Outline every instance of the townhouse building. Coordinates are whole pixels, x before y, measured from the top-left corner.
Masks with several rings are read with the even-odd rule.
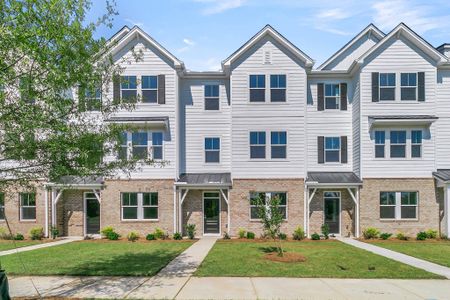
[[[118,112],[105,121],[129,124],[133,130],[124,132],[120,152],[104,159],[119,159],[148,157],[165,163],[144,167],[130,174],[118,174],[113,178],[78,178],[68,176],[57,182],[46,182],[33,193],[14,191],[3,194],[3,209],[14,231],[25,233],[37,224],[43,226],[47,234],[51,225],[57,226],[63,235],[81,235],[98,234],[101,227],[112,226],[122,235],[135,230],[145,235],[158,227],[170,233],[183,232],[185,224],[196,224],[198,235],[236,235],[240,227],[259,233],[261,229],[255,200],[278,197],[285,220],[282,230],[289,234],[299,225],[309,234],[320,231],[321,224],[328,224],[332,234],[358,237],[366,227],[375,227],[384,232],[412,234],[434,228],[444,235],[450,235],[450,45],[444,44],[436,49],[402,22],[387,35],[371,23],[316,69],[312,59],[268,24],[222,62],[222,70],[215,72],[189,72],[182,62],[138,27],[124,27],[111,38],[117,41],[112,50],[113,59],[124,68],[122,76],[113,82],[108,92],[115,99],[140,98],[134,110]],[[143,59],[132,63],[121,62],[137,50],[142,50]]]

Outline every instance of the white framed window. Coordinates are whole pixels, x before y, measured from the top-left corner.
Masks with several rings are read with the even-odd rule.
[[[36,194],[34,193],[20,193],[19,198],[20,196],[20,220],[31,221],[37,220],[36,219]]]
[[[219,86],[220,85],[205,85],[204,88],[204,109],[207,110],[219,110],[220,108]]]
[[[411,133],[411,157],[414,158],[418,158],[422,157],[422,130],[412,130]]]
[[[163,139],[164,137],[163,132],[152,132],[152,158],[158,160],[159,160],[163,159]]]
[[[157,103],[158,95],[158,77],[156,76],[142,76],[141,79],[142,101],[144,103]]]
[[[324,149],[325,155],[324,154],[325,162],[326,163],[340,162],[340,156],[341,158],[340,151],[341,147],[340,146],[340,137],[325,137],[325,145]]]
[[[286,102],[286,75],[270,75],[270,84],[271,102]]]
[[[204,144],[205,158],[205,163],[220,163],[220,138],[216,137],[207,137],[209,138],[205,138]]]
[[[136,102],[137,98],[137,77],[135,76],[121,76],[121,98],[123,102]]]
[[[148,157],[148,132],[146,131],[135,131],[137,132],[132,132],[132,157],[135,159],[147,159]]]
[[[395,98],[396,90],[396,74],[394,73],[380,73],[379,76],[379,96],[380,101],[394,101],[396,97]]]
[[[271,158],[274,159],[285,159],[287,156],[287,135],[286,131],[272,131],[271,134]]]
[[[121,194],[121,212],[122,220],[158,220],[158,193],[156,192],[143,193],[131,192],[125,192]]]
[[[265,75],[249,75],[249,96],[250,102],[265,102],[265,84],[266,86],[265,79]]]
[[[266,157],[266,132],[264,131],[257,131],[253,132],[250,132],[250,158],[253,159],[265,159]]]
[[[380,192],[380,219],[393,220],[414,220],[418,219],[418,192],[414,191],[403,191],[397,192],[391,191],[387,192],[383,191],[384,192]]]
[[[384,158],[385,156],[385,131],[375,131],[375,157],[378,158]]]
[[[84,105],[85,105],[84,109],[87,111],[100,111],[102,106],[102,100],[101,83],[99,87],[94,87],[91,89],[86,89],[85,92],[85,101]]]
[[[122,132],[120,135],[119,140],[120,146],[119,144],[118,154],[118,158],[124,160],[128,159],[128,136],[127,132]]]
[[[249,198],[250,200],[250,220],[259,220],[259,212],[258,203],[261,202],[265,203],[266,207],[268,207],[272,198],[278,197],[279,201],[279,209],[282,215],[284,220],[287,220],[287,192],[250,192]]]
[[[394,130],[390,131],[390,157],[393,158],[405,158],[406,156],[406,131],[404,130]]]
[[[324,85],[325,93],[325,109],[328,110],[335,110],[339,109],[340,101],[340,85],[338,84],[326,84]]]
[[[1,192],[0,193],[0,220],[5,220],[5,193]]]
[[[417,73],[401,73],[401,100],[417,100]]]

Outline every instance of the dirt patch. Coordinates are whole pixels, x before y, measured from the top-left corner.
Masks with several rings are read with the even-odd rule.
[[[293,252],[285,252],[282,256],[278,256],[278,252],[272,252],[264,255],[264,258],[272,261],[289,263],[292,262],[304,262],[306,261],[306,257],[299,253]]]

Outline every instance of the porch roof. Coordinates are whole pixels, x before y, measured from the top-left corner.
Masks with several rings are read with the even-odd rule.
[[[355,173],[351,172],[308,172],[306,182],[307,185],[312,186],[357,186],[362,185],[362,181]]]
[[[85,177],[77,176],[63,176],[54,182],[47,183],[46,185],[51,187],[55,187],[78,188],[99,188],[103,186],[104,182],[104,181],[103,177],[99,176],[83,176]]]
[[[169,127],[168,125],[169,121],[169,117],[167,116],[156,117],[152,116],[113,116],[106,120],[106,122],[114,123],[125,124],[132,126],[137,126],[142,127],[140,126],[149,127]]]
[[[444,182],[450,182],[450,169],[437,169],[437,171],[435,172],[433,172],[433,176],[438,179]]]
[[[429,125],[439,119],[437,116],[433,115],[379,115],[375,116],[369,116],[369,122],[370,126],[383,125],[395,125],[399,124],[404,125]]]
[[[199,186],[201,187],[210,186],[228,187],[232,185],[231,178],[231,173],[183,173],[175,184],[178,186]]]

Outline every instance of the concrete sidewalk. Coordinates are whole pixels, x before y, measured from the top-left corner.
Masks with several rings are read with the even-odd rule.
[[[394,251],[371,244],[362,242],[351,238],[336,238],[345,243],[353,246],[397,261],[414,267],[419,268],[432,273],[446,277],[448,279],[450,279],[450,268],[433,263],[420,259],[407,255]],[[449,297],[450,300],[450,294]]]
[[[65,237],[60,240],[51,242],[47,242],[35,245],[29,246],[21,247],[14,249],[2,251],[0,251],[0,256],[3,256],[17,253],[22,252],[30,251],[38,249],[50,247],[69,243],[75,241],[83,240],[83,237]]]

